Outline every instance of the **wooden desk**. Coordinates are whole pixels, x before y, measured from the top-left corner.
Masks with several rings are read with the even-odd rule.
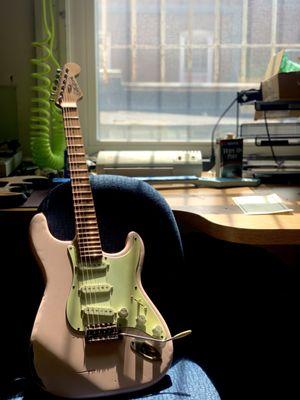
[[[176,218],[186,224],[193,229],[199,230],[215,238],[236,243],[263,245],[275,245],[300,244],[300,186],[285,186],[276,185],[272,186],[261,185],[257,187],[247,187],[220,189],[204,188],[189,188],[167,189],[159,190],[175,213]],[[267,194],[276,193],[281,197],[285,204],[294,209],[293,213],[284,214],[262,215],[245,215],[233,201],[232,197],[245,195],[266,195]]]

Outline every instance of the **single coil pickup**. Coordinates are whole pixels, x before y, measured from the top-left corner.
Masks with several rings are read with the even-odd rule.
[[[107,269],[107,264],[91,264],[85,263],[87,264],[80,264],[77,266],[78,272],[80,272],[82,274],[91,274],[101,272],[105,272]]]
[[[106,341],[120,339],[119,330],[116,324],[110,323],[102,323],[100,324],[88,325],[85,330],[85,339],[87,343],[90,343],[102,341]]]
[[[89,317],[87,316],[104,317],[113,317],[115,313],[113,309],[112,308],[96,307],[85,307],[82,311],[83,316]]]
[[[79,288],[79,293],[80,295],[93,294],[107,294],[111,292],[112,287],[110,284],[106,283],[100,283],[102,284],[84,285]]]

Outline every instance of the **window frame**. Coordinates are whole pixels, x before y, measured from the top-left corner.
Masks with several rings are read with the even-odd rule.
[[[95,29],[96,25],[95,16],[95,0],[65,0],[66,22],[66,50],[67,60],[78,63],[81,67],[81,71],[78,81],[83,93],[83,100],[78,105],[83,135],[87,153],[90,155],[96,155],[99,150],[198,150],[202,151],[203,158],[209,158],[211,149],[211,139],[209,138],[196,141],[168,141],[164,142],[156,141],[126,141],[122,140],[102,141],[98,139],[97,113],[99,112],[98,105],[98,95],[97,74],[96,68],[97,64],[95,48],[96,48],[96,40]],[[245,72],[242,76],[242,82],[230,83],[214,83],[190,84],[194,87],[203,87],[208,86],[212,88],[231,86],[242,89],[253,88],[253,85],[259,86],[259,83],[251,83],[243,82],[245,77]],[[134,86],[138,86],[143,85],[147,86],[155,85],[160,86],[160,83],[136,82],[129,83]],[[245,43],[245,29],[243,29],[243,41],[239,46],[242,51],[246,51],[247,43]],[[255,144],[248,143],[247,147],[254,150]],[[277,44],[272,42],[271,47],[275,49]],[[166,83],[163,84],[171,87],[174,83]],[[243,68],[246,68],[246,62],[242,63]],[[272,10],[274,14],[274,4],[277,3],[273,1],[273,6]],[[243,15],[245,12],[245,5],[243,8]],[[228,106],[224,103],[224,109]],[[222,0],[217,0],[217,4]]]

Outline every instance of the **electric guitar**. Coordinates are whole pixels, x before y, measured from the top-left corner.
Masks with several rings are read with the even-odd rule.
[[[147,295],[141,283],[141,271],[144,254],[143,241],[135,231],[128,234],[124,249],[118,253],[108,254],[102,250],[95,210],[89,179],[77,107],[77,102],[82,98],[82,93],[75,78],[80,72],[80,67],[74,63],[68,63],[63,68],[60,74],[55,100],[56,105],[62,109],[68,156],[75,216],[76,235],[73,241],[59,241],[50,234],[45,216],[41,213],[34,216],[30,225],[30,235],[32,246],[45,278],[46,284],[45,291],[34,322],[31,338],[35,369],[46,391],[56,395],[71,398],[91,398],[129,392],[148,387],[162,378],[171,364],[173,352],[173,344],[167,324]]]

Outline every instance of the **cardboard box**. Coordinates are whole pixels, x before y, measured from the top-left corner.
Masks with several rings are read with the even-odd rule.
[[[284,73],[286,72],[279,72],[282,60],[285,50],[283,49],[272,57],[269,62],[262,85],[262,89],[263,101],[291,100],[294,101],[300,100],[300,71],[292,72]]]
[[[263,101],[300,101],[300,71],[290,72],[279,72],[283,56],[284,56],[285,50],[283,49],[271,57],[265,74],[264,79],[261,83],[262,95]],[[267,112],[267,118],[275,118],[300,117],[300,110],[275,110]],[[261,111],[256,111],[254,119],[256,120],[264,118],[264,113]]]

